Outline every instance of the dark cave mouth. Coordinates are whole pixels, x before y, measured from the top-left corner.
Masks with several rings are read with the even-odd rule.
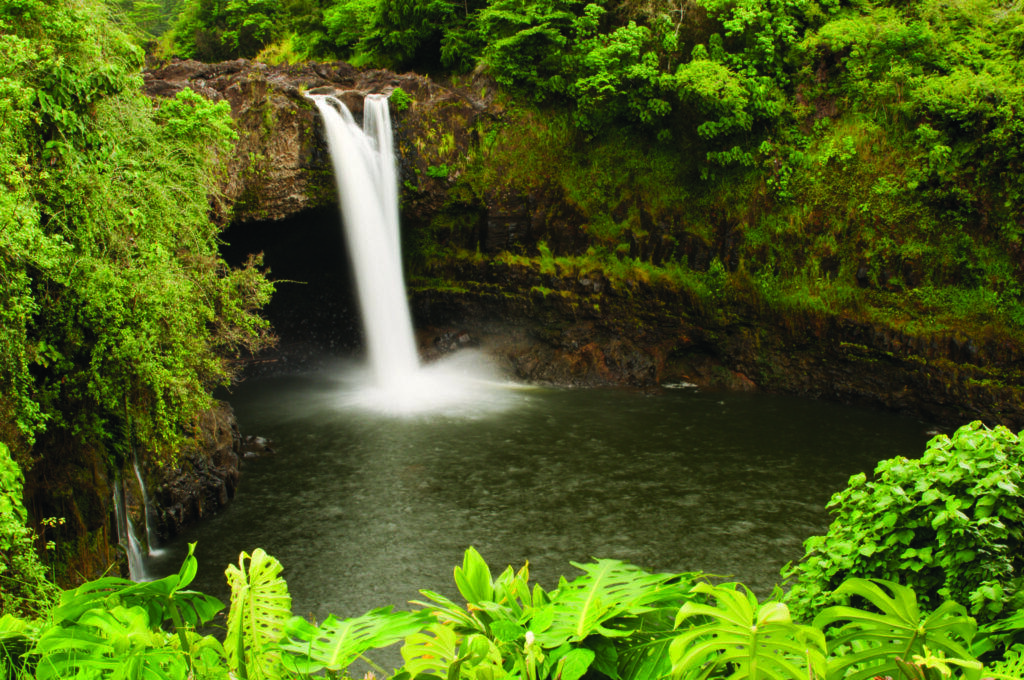
[[[279,339],[279,346],[254,359],[255,364],[281,362],[292,365],[325,355],[350,355],[359,351],[362,345],[362,334],[352,274],[337,206],[307,210],[282,220],[238,223],[231,224],[222,234],[221,254],[231,266],[242,266],[251,254],[263,253],[265,269],[277,288],[270,302],[263,311]]]

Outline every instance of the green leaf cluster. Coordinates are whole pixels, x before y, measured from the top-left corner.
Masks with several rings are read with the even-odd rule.
[[[481,556],[471,547],[453,575],[464,606],[427,590],[419,611],[395,611],[386,606],[343,621],[332,617],[318,625],[290,615],[290,600],[279,562],[258,549],[226,570],[233,594],[224,643],[196,631],[223,607],[216,599],[185,589],[197,571],[191,550],[179,573],[152,583],[137,584],[107,577],[65,593],[49,617],[32,621],[6,616],[0,619],[0,667],[10,677],[267,678],[346,677],[351,664],[371,651],[401,642],[403,665],[387,675],[395,680],[577,680],[588,677],[640,680],[667,678],[682,680],[786,680],[804,678],[866,680],[881,675],[908,680],[934,680],[938,677],[979,680],[984,666],[975,657],[976,625],[961,605],[946,601],[933,612],[922,611],[911,588],[887,581],[850,579],[835,592],[836,604],[822,610],[810,624],[799,623],[775,596],[761,602],[740,583],[713,585],[697,574],[653,574],[612,559],[576,565],[584,574],[548,592],[529,581],[528,566],[514,572],[510,566],[495,578]],[[1012,651],[998,668],[1010,670],[1020,660]],[[988,677],[1011,678],[993,668]]]
[[[253,58],[279,35],[278,30],[284,12],[281,0],[189,0],[184,5],[174,25],[174,49],[179,54],[205,61],[217,61],[240,57]]]
[[[1021,576],[1024,560],[1024,442],[1004,427],[987,428],[977,421],[956,431],[952,436],[937,435],[919,460],[896,458],[880,462],[871,481],[862,474],[852,477],[847,488],[834,495],[828,507],[834,519],[826,535],[807,539],[805,557],[787,571],[792,584],[787,600],[801,612],[817,608],[839,584],[853,576],[900,580],[912,588],[926,605],[935,608],[948,599],[969,607],[981,622],[992,621],[1024,605]]]
[[[47,579],[45,571],[35,550],[33,532],[26,526],[28,515],[22,502],[24,477],[20,468],[12,458],[6,445],[0,441],[0,611],[26,613],[39,612],[48,608],[54,589]]]
[[[6,437],[22,451],[43,433],[67,447],[111,449],[127,421],[144,449],[169,456],[187,424],[210,405],[209,390],[230,375],[229,357],[241,349],[261,345],[268,329],[256,313],[272,290],[255,265],[232,271],[218,255],[218,226],[211,221],[209,198],[216,193],[219,163],[236,138],[225,103],[214,104],[187,90],[157,105],[141,94],[141,51],[119,30],[99,2],[25,0],[0,6],[0,86],[5,94],[0,105],[0,203],[0,412],[18,428]]]

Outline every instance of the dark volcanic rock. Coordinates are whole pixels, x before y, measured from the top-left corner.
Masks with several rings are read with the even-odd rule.
[[[483,99],[471,96],[472,88],[457,91],[415,74],[399,74],[382,70],[360,71],[343,62],[274,67],[241,59],[214,64],[178,60],[145,73],[145,90],[151,97],[169,97],[188,87],[212,101],[228,101],[240,135],[233,158],[227,159],[227,181],[222,202],[215,206],[215,214],[224,222],[233,207],[232,219],[239,222],[276,220],[316,207],[336,203],[333,175],[313,102],[303,93],[334,94],[357,116],[361,116],[364,96],[373,93],[388,94],[399,87],[413,98],[413,108],[395,116],[397,143],[408,148],[402,159],[408,168],[426,171],[429,163],[418,156],[403,129],[419,136],[421,126],[430,124],[432,135],[441,127],[451,136],[453,153],[467,146],[473,118],[487,109]]]
[[[614,286],[595,273],[562,271],[556,276],[513,265],[481,262],[452,264],[439,275],[461,284],[466,290],[421,290],[413,296],[415,317],[428,338],[457,328],[476,337],[508,372],[523,380],[580,386],[614,384],[653,388],[663,383],[683,381],[706,387],[734,390],[761,389],[849,403],[868,404],[954,426],[977,419],[1018,429],[1024,427],[1024,381],[1018,344],[1009,339],[984,341],[965,337],[918,337],[848,317],[809,314],[780,317],[756,308],[714,308],[671,286],[635,282]]]
[[[162,541],[177,534],[187,525],[222,508],[234,497],[239,478],[239,465],[242,439],[231,406],[220,402],[216,407],[202,416],[192,442],[180,455],[176,466],[158,472],[159,482],[152,499],[157,509],[157,530]]]

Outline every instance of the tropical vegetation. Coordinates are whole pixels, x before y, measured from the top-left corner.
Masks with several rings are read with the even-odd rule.
[[[915,680],[998,678],[1019,679],[1024,671],[1024,612],[1016,592],[1019,576],[1005,568],[1007,547],[1023,531],[1017,503],[1001,496],[1017,492],[1016,479],[1024,465],[1024,443],[1003,429],[989,430],[975,422],[950,436],[937,436],[920,462],[899,458],[881,462],[868,500],[859,474],[830,503],[837,520],[825,536],[809,538],[805,557],[789,574],[794,586],[761,599],[740,583],[724,583],[700,573],[652,573],[621,561],[602,559],[572,565],[582,573],[547,590],[530,579],[529,565],[494,574],[482,556],[471,547],[453,574],[460,601],[427,589],[409,612],[383,607],[354,618],[312,621],[293,615],[282,564],[258,548],[225,570],[232,596],[222,635],[204,632],[225,605],[211,597],[188,589],[199,568],[191,549],[178,574],[142,584],[109,576],[61,593],[52,607],[33,619],[7,614],[0,618],[0,666],[9,678],[247,678],[344,677],[358,660],[398,680],[441,678],[475,680],[504,678],[576,680],[583,678],[657,679],[865,679],[887,677]],[[978,458],[1004,470],[1001,481],[980,477],[978,484],[957,485],[957,466],[967,473]],[[401,666],[388,671],[373,662],[373,650],[400,643]],[[892,470],[915,463],[925,472],[908,481]],[[956,560],[973,551],[973,570]],[[959,522],[962,530],[942,533],[947,522]],[[931,516],[935,535],[920,521]],[[896,580],[860,574],[891,574]]]
[[[459,88],[482,74],[501,90],[505,114],[475,131],[482,142],[468,154],[437,159],[421,177],[406,177],[405,191],[414,197],[428,179],[443,179],[448,202],[417,237],[418,250],[431,263],[475,256],[476,219],[496,183],[523,195],[560,196],[585,238],[545,238],[555,256],[583,259],[585,268],[662,280],[697,292],[725,281],[722,303],[846,315],[920,336],[959,333],[1003,343],[1024,327],[1024,277],[1020,109],[1024,104],[1020,62],[1024,17],[1018,7],[995,0],[955,3],[923,0],[897,5],[866,0],[416,0],[184,0],[157,53],[211,60],[242,56],[275,61],[340,58],[355,64],[427,73]],[[539,260],[536,243],[526,243],[513,255]]]
[[[258,310],[272,292],[255,259],[242,268],[230,268],[218,253],[221,225],[214,220],[211,199],[217,201],[220,160],[232,147],[236,134],[225,103],[215,104],[188,90],[157,104],[142,93],[143,51],[111,19],[107,7],[97,2],[21,0],[0,5],[0,461],[11,455],[36,490],[49,484],[58,489],[41,505],[35,524],[49,516],[68,520],[51,530],[86,542],[61,541],[56,548],[65,567],[75,551],[89,550],[87,533],[106,530],[103,507],[74,507],[74,495],[101,485],[140,450],[155,463],[172,461],[200,415],[212,406],[211,390],[230,379],[236,354],[264,346],[271,336]],[[5,471],[0,477],[0,496],[21,498],[22,476]],[[17,580],[2,580],[3,600],[21,587]],[[67,469],[92,470],[73,481],[59,476]],[[2,546],[22,555],[20,539],[9,545]]]
[[[769,309],[805,308],[854,315],[924,334],[957,330],[1014,341],[1024,324],[1024,195],[1021,60],[1024,16],[1018,6],[991,0],[921,0],[899,4],[861,0],[180,0],[6,0],[0,4],[0,598],[0,663],[7,677],[273,678],[344,674],[374,649],[402,642],[399,678],[856,678],[1024,678],[1020,437],[974,424],[931,442],[921,460],[884,460],[872,479],[858,475],[829,505],[836,519],[826,535],[808,540],[806,557],[786,570],[787,588],[761,600],[740,584],[717,583],[701,574],[656,574],[610,559],[575,565],[583,574],[547,590],[530,581],[528,566],[496,575],[473,549],[453,574],[462,603],[428,591],[412,611],[374,610],[361,617],[312,622],[293,615],[281,564],[257,548],[226,570],[232,593],[222,636],[204,632],[224,604],[188,589],[198,565],[190,554],[178,574],[144,584],[107,576],[61,592],[49,582],[23,501],[26,474],[43,481],[57,459],[111,476],[141,449],[153,461],[171,462],[217,385],[231,379],[233,356],[270,341],[258,310],[272,292],[257,262],[232,270],[219,255],[218,168],[236,136],[226,108],[189,92],[157,103],[141,94],[144,57],[327,59],[427,72],[458,88],[480,74],[498,89],[508,115],[477,130],[480,144],[466,157],[438,160],[424,178],[407,178],[406,192],[418,193],[420,180],[443,183],[448,202],[420,237],[418,257],[436,260],[482,257],[462,238],[477,225],[463,220],[495,184],[551,190],[573,208],[586,238],[574,245],[553,241],[493,256],[549,269],[600,267],[614,281],[643,276],[696,290],[714,308],[746,294]],[[689,256],[687,238],[710,247],[725,232],[739,245],[706,258]],[[58,498],[53,515],[89,527],[84,513],[65,512]],[[416,108],[406,94],[395,108]]]
[[[110,577],[64,592],[59,603],[45,618],[33,621],[6,615],[0,619],[0,664],[9,678],[253,678],[344,677],[358,659],[372,664],[371,651],[401,642],[402,665],[387,676],[398,680],[456,678],[479,680],[499,678],[578,680],[583,677],[635,679],[674,678],[872,678],[884,675],[915,680],[938,678],[1017,678],[1022,662],[1017,650],[986,668],[976,657],[987,650],[995,629],[979,629],[962,606],[948,600],[933,611],[922,611],[911,588],[883,580],[848,579],[832,595],[835,604],[824,608],[808,623],[797,622],[777,596],[761,601],[740,583],[713,584],[699,574],[654,574],[612,559],[574,565],[584,573],[547,591],[529,580],[528,564],[515,572],[510,566],[495,577],[482,557],[471,547],[453,574],[463,605],[430,591],[412,612],[380,608],[343,621],[330,616],[320,624],[292,615],[281,563],[258,549],[225,572],[233,590],[223,638],[197,631],[224,607],[217,599],[187,589],[198,568],[191,551],[178,574],[142,584]],[[1008,627],[1018,632],[1024,621]]]

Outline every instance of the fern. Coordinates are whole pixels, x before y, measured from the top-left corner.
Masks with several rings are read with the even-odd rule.
[[[291,617],[291,600],[286,583],[281,576],[282,564],[258,548],[251,554],[241,553],[238,566],[229,565],[225,572],[232,592],[225,643],[225,648],[230,669],[244,680],[262,680],[281,676],[281,654],[277,644],[284,636],[286,625]]]

